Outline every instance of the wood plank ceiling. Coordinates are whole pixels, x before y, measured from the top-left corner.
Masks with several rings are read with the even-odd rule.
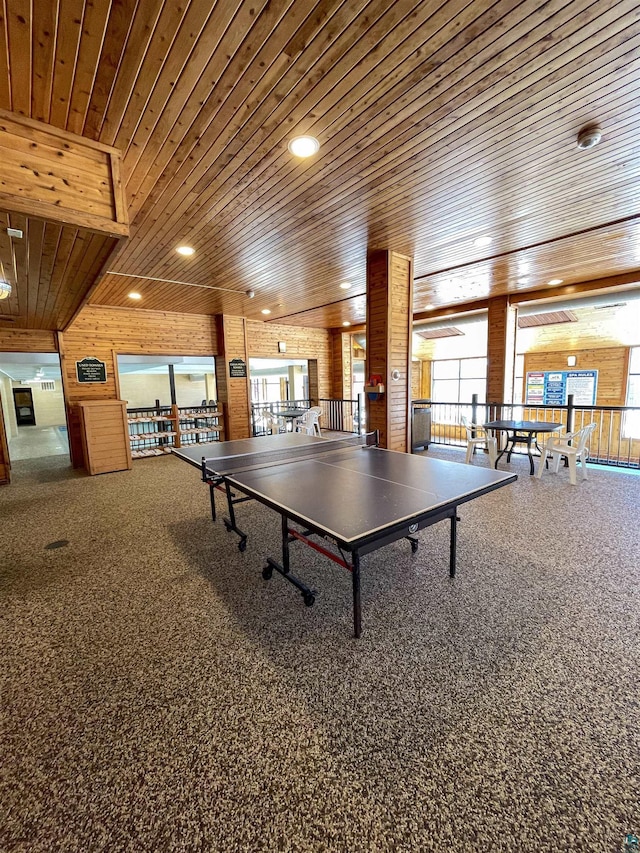
[[[14,271],[15,293],[0,303],[0,314],[30,328],[61,328],[87,295],[92,304],[134,307],[127,294],[135,290],[142,297],[135,307],[198,313],[230,313],[283,322],[324,327],[364,321],[367,250],[388,248],[414,257],[416,313],[483,300],[490,296],[537,291],[555,278],[574,288],[582,283],[631,284],[640,278],[640,160],[638,153],[640,19],[636,2],[447,0],[432,2],[413,0],[186,0],[182,4],[149,0],[2,0],[0,28],[0,107],[120,149],[132,235],[94,288],[98,261],[79,280],[72,272],[72,251],[50,225],[33,223],[21,249],[1,226],[21,227],[25,219],[6,213],[0,224],[0,256],[5,276]],[[307,161],[294,158],[287,149],[289,139],[310,132],[320,140],[321,150]],[[590,150],[579,150],[575,141],[581,127],[599,124],[603,141]],[[175,254],[180,243],[197,250],[191,259]],[[491,236],[490,246],[475,242]]]

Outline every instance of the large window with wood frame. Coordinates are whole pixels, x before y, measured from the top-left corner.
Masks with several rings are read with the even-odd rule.
[[[640,347],[632,347],[630,351],[629,368],[626,405],[630,407],[640,407]],[[640,438],[640,412],[625,412],[623,432],[624,438]]]
[[[477,394],[479,403],[486,403],[486,382],[487,358],[477,358],[450,359],[432,362],[432,389],[431,398],[433,402],[471,404],[472,394]]]

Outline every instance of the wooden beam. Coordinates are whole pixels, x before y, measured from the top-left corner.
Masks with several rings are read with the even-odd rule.
[[[120,153],[115,149],[33,120],[0,110],[0,154],[3,164],[3,180],[0,189],[0,209],[38,217],[52,222],[70,225],[114,237],[126,237],[129,233],[127,207],[121,178]]]

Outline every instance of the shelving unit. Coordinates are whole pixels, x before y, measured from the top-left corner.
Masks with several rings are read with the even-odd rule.
[[[172,406],[156,408],[158,407],[127,409],[127,416],[132,459],[143,458],[171,453],[172,448],[189,444],[222,440],[223,433],[222,412],[215,406],[185,407]]]

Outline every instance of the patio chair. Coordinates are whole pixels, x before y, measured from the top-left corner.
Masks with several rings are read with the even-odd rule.
[[[466,432],[467,441],[466,456],[465,460],[467,464],[471,463],[472,457],[477,447],[488,450],[489,459],[491,467],[494,467],[497,459],[497,441],[495,437],[488,432],[481,425],[470,423],[466,417],[462,416],[460,420],[462,425]]]
[[[322,438],[319,422],[319,418],[322,412],[322,408],[318,406],[309,408],[301,417],[296,419],[295,426],[295,430],[299,432],[305,432],[309,435],[314,435]]]
[[[547,456],[551,457],[552,464],[550,468],[554,473],[558,472],[561,458],[566,457],[568,461],[570,484],[577,485],[577,461],[581,464],[582,479],[588,479],[586,463],[589,455],[587,444],[593,431],[597,427],[597,423],[593,422],[579,430],[559,436],[551,435],[544,444],[539,462],[536,477],[541,478],[543,470],[546,466]]]
[[[265,417],[265,422],[268,434],[278,434],[286,431],[286,423],[284,419],[268,412]]]

